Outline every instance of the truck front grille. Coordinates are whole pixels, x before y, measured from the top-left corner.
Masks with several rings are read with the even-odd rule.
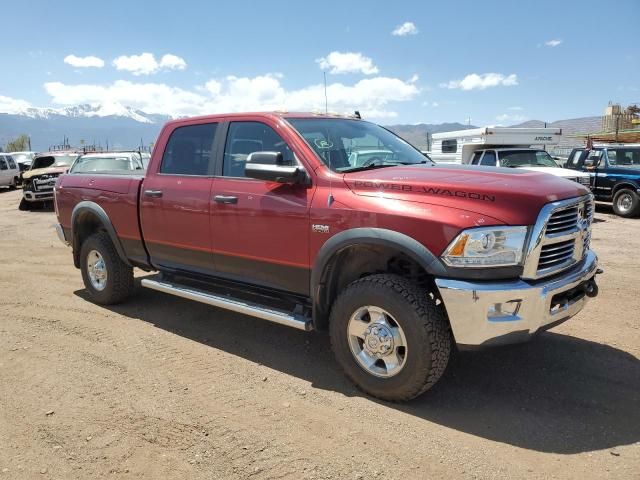
[[[533,234],[526,260],[523,277],[535,279],[554,274],[570,267],[583,259],[590,247],[591,230],[594,208],[592,195],[553,203],[544,207],[533,230]]]

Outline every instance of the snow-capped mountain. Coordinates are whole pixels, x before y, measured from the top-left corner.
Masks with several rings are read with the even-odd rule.
[[[169,118],[161,115],[153,115],[116,103],[110,104],[85,104],[73,106],[57,108],[37,107],[28,107],[15,110],[11,112],[0,112],[23,116],[35,119],[49,119],[55,116],[60,116],[76,118],[105,117],[117,117],[128,118],[141,123],[157,123],[158,117]]]
[[[33,150],[45,151],[55,145],[60,145],[65,138],[71,145],[94,144],[120,149],[136,148],[142,144],[147,146],[154,142],[163,124],[172,118],[168,115],[151,114],[120,104],[84,104],[57,108],[35,107],[28,105],[13,105],[12,108],[3,110],[0,101],[0,147],[22,134],[29,135]]]

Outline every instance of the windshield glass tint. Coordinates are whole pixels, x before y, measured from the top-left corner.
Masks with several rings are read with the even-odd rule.
[[[333,170],[339,172],[347,172],[351,170],[373,166],[397,165],[430,163],[429,159],[419,151],[392,133],[375,124],[358,120],[319,118],[312,118],[296,119],[287,119],[307,142],[323,162]]]
[[[546,151],[514,151],[500,152],[500,164],[504,167],[553,167],[560,168],[557,164]]]

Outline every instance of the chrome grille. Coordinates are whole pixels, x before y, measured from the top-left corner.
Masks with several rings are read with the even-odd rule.
[[[554,212],[549,219],[546,228],[546,235],[557,235],[566,232],[573,231],[576,227],[578,220],[579,206],[577,205],[572,207]]]
[[[572,266],[584,258],[590,246],[591,231],[594,209],[593,196],[588,196],[555,202],[547,205],[543,208],[533,229],[531,243],[528,250],[524,268],[523,277],[534,279],[557,273]]]
[[[541,249],[538,265],[538,272],[553,268],[556,268],[564,264],[573,263],[574,252],[575,248],[575,242],[574,239],[551,244],[543,245]]]

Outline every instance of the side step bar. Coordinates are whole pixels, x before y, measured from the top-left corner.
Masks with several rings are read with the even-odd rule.
[[[188,287],[175,284],[148,279],[141,279],[141,286],[187,299],[207,304],[216,307],[225,309],[302,330],[308,331],[313,330],[311,318],[270,308],[236,299],[228,298]]]

